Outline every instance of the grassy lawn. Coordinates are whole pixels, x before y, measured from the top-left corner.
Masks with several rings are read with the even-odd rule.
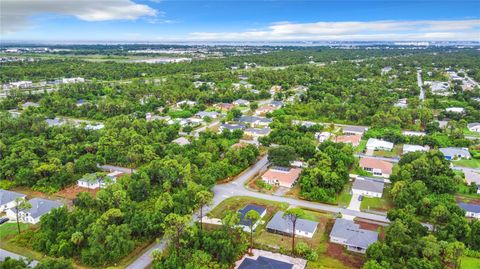
[[[390,194],[390,186],[386,187],[385,187],[382,198],[377,198],[363,197],[363,199],[361,203],[361,210],[368,210],[383,211],[387,211],[392,208],[393,208],[392,200]]]
[[[460,268],[463,269],[480,269],[480,258],[464,257],[462,257],[461,260],[461,264]]]
[[[480,168],[480,159],[475,159],[473,158],[469,160],[464,159],[460,160],[452,161],[453,164],[457,166],[472,168]]]
[[[14,235],[18,233],[17,223],[15,222],[9,222],[0,225],[0,240],[2,240],[6,237],[10,235]],[[20,223],[20,226],[21,232],[29,227],[29,225],[24,223]]]
[[[352,196],[350,193],[352,182],[348,182],[344,187],[342,191],[337,197],[337,202],[339,206],[349,207],[348,206],[349,204],[352,197]]]
[[[213,218],[217,218],[222,219],[227,211],[237,211],[242,208],[248,204],[254,204],[264,206],[267,208],[267,218],[270,213],[273,217],[273,213],[279,210],[285,210],[288,208],[288,204],[286,203],[275,202],[267,200],[252,197],[240,196],[232,197],[225,200],[212,210],[208,215]]]
[[[377,150],[379,151],[374,151],[374,155],[377,156],[390,158],[397,157],[401,155],[400,152],[401,154],[402,149],[401,145],[396,145],[393,149],[392,151],[385,151]]]
[[[355,153],[359,153],[364,152],[364,151],[366,147],[367,141],[365,140],[361,140],[358,146],[354,149]]]

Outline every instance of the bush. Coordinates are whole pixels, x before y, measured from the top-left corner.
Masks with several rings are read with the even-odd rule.
[[[257,186],[262,189],[271,190],[272,188],[272,186],[264,181],[262,180],[257,180],[256,183]]]
[[[303,242],[299,242],[296,246],[296,250],[299,255],[310,261],[314,261],[317,260],[318,256],[316,252],[311,249],[307,244]]]

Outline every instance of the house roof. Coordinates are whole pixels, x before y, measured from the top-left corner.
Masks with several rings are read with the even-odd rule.
[[[290,185],[294,183],[298,178],[302,170],[301,168],[297,168],[277,167],[271,167],[262,177],[262,179],[269,180],[277,180],[281,183],[285,184],[286,185]]]
[[[341,135],[343,136],[338,136],[335,138],[335,142],[340,143],[345,143],[358,144],[360,141],[362,136],[360,135]]]
[[[351,133],[349,132],[358,133],[362,133],[362,134],[368,129],[367,127],[359,126],[344,126],[343,128],[343,132],[346,133]]]
[[[22,198],[26,197],[26,195],[19,193],[11,191],[0,189],[0,205],[3,205],[13,201],[18,198]]]
[[[470,158],[471,156],[468,150],[469,149],[463,148],[450,147],[446,148],[440,148],[439,150],[446,156],[460,156],[458,155],[464,156]]]
[[[217,117],[219,113],[218,113],[214,111],[202,111],[195,114],[195,115],[202,118],[204,117],[208,117],[212,118]]]
[[[394,145],[393,143],[386,141],[378,139],[373,138],[369,138],[366,145],[367,148],[383,148],[392,149]]]
[[[248,218],[246,216],[247,213],[252,210],[256,211],[261,216],[266,210],[266,208],[261,206],[252,204],[249,204],[245,206],[245,207],[238,211],[240,214],[240,223],[245,226],[249,226],[251,222],[252,221]]]
[[[241,116],[238,120],[239,122],[248,123],[254,123],[258,121],[259,122],[268,123],[272,122],[272,119],[263,117],[251,116]]]
[[[281,101],[272,101],[268,104],[274,106],[279,107],[283,106],[283,102]]]
[[[428,151],[428,147],[418,145],[404,144],[403,147],[403,152],[407,152],[424,151]]]
[[[291,269],[293,268],[293,264],[281,261],[268,258],[267,257],[259,256],[257,259],[245,258],[237,269]]]
[[[368,157],[364,157],[359,160],[360,167],[364,167],[380,169],[384,172],[382,173],[391,174],[393,166],[393,164],[389,162],[373,158]]]
[[[330,234],[330,236],[346,240],[346,244],[349,245],[363,248],[364,249],[368,248],[368,246],[372,244],[378,240],[378,233],[376,232],[363,229],[360,229],[360,225],[357,224],[350,220],[344,219],[336,219],[335,223]]]
[[[28,201],[32,205],[29,211],[30,215],[34,218],[36,218],[50,212],[52,209],[61,207],[63,204],[59,202],[45,199],[41,198],[34,198]]]
[[[186,145],[190,144],[190,141],[184,137],[180,137],[176,139],[171,142],[178,144],[179,145]]]
[[[244,131],[247,133],[249,133],[261,135],[268,135],[270,133],[271,129],[269,127],[266,127],[262,128],[249,128]]]
[[[246,104],[250,103],[248,100],[240,99],[236,100],[232,103],[241,104]]]
[[[470,123],[467,125],[469,129],[470,128],[479,127],[480,126],[480,122],[476,122],[474,123]]]
[[[372,192],[383,193],[384,183],[385,182],[381,181],[365,179],[358,177],[354,182],[352,186],[352,189],[354,189]]]
[[[220,126],[224,129],[227,129],[231,131],[236,130],[241,130],[245,129],[245,125],[241,124],[223,124]]]
[[[468,212],[479,213],[480,213],[480,205],[464,203],[458,203],[459,206],[463,209]]]
[[[290,221],[286,218],[283,217],[284,212],[282,211],[278,211],[270,221],[267,225],[266,229],[270,229],[278,231],[289,234],[292,232],[292,225]],[[314,233],[316,230],[318,223],[319,222],[316,222],[304,219],[298,219],[296,225],[296,230],[305,232],[310,233]]]

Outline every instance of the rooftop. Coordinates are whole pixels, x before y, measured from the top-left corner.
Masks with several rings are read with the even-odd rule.
[[[287,217],[283,217],[284,212],[282,211],[278,211],[270,221],[267,225],[266,229],[270,229],[278,231],[289,234],[291,234],[292,230],[292,225],[290,221],[289,221]],[[299,231],[303,231],[309,233],[314,233],[316,230],[318,223],[313,221],[302,219],[298,219],[295,229]]]
[[[19,193],[11,191],[0,189],[0,205],[3,205],[13,201],[18,198],[22,198],[26,197],[26,195]]]
[[[464,203],[458,203],[459,206],[463,209],[468,212],[479,213],[480,213],[480,205]]]
[[[366,249],[370,245],[378,240],[378,234],[377,232],[361,229],[359,224],[357,224],[350,220],[344,219],[337,218],[330,234],[330,236],[338,238],[346,239],[346,243],[349,245],[359,247]]]
[[[245,226],[249,226],[251,224],[251,220],[248,218],[246,216],[247,213],[252,210],[256,211],[261,216],[266,210],[266,208],[261,206],[252,204],[248,204],[242,209],[238,211],[240,214],[240,223]]]
[[[303,170],[300,168],[276,167],[271,167],[262,177],[263,179],[270,180],[277,180],[282,183],[286,185],[290,185],[294,183],[298,178]]]
[[[384,183],[385,182],[381,181],[365,179],[359,177],[355,180],[353,184],[352,189],[362,190],[372,192],[383,193]]]
[[[389,162],[373,158],[368,157],[364,157],[360,159],[359,164],[360,162],[360,167],[377,168],[382,170],[385,173],[389,174],[392,172],[393,164]]]
[[[31,205],[29,212],[32,217],[35,218],[39,217],[45,214],[50,212],[52,209],[61,207],[63,204],[59,202],[45,199],[41,198],[34,198],[28,201]]]

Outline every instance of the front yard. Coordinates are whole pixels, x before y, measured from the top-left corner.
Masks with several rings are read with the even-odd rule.
[[[480,159],[477,159],[473,158],[468,160],[466,159],[464,159],[452,161],[452,163],[456,166],[472,168],[480,168]]]
[[[386,212],[392,208],[393,208],[393,205],[392,200],[390,194],[390,186],[386,186],[384,189],[383,195],[381,198],[377,198],[363,197],[360,208],[362,211],[367,210]]]
[[[1,224],[0,227],[0,241],[4,240],[7,236],[12,235],[16,235],[18,232],[17,223],[15,222],[6,222],[8,223]],[[22,231],[26,230],[29,226],[29,224],[21,223],[20,222],[20,227],[21,231]]]

